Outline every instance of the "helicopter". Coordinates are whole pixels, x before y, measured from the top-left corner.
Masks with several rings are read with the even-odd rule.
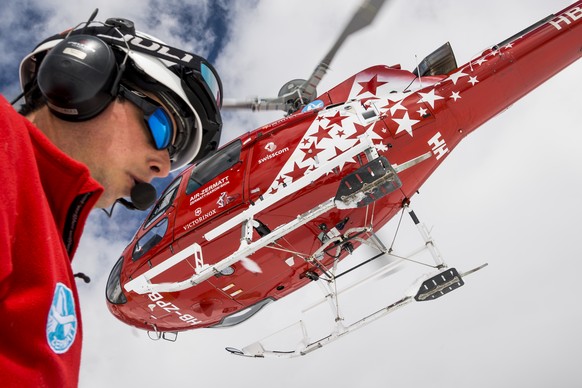
[[[170,333],[205,327],[229,327],[245,321],[267,305],[313,282],[321,286],[334,314],[336,328],[330,335],[312,341],[302,327],[303,337],[295,349],[269,350],[259,341],[241,349],[227,348],[236,355],[290,357],[308,353],[409,303],[436,299],[464,285],[464,277],[482,267],[462,273],[446,265],[427,228],[411,209],[411,199],[426,180],[466,135],[500,112],[580,56],[582,2],[578,2],[490,48],[458,68],[451,47],[447,43],[428,56],[411,72],[396,66],[375,66],[361,71],[323,94],[314,91],[343,39],[370,23],[383,1],[365,2],[308,81],[294,80],[283,86],[278,97],[230,104],[234,107],[283,110],[288,116],[243,135],[220,149],[217,153],[186,169],[168,186],[113,269],[107,287],[108,305],[113,314],[125,323],[152,332],[156,337],[170,338]],[[413,292],[346,327],[337,306],[338,263],[361,245],[372,246],[380,256],[393,256],[394,261],[378,270],[374,276],[389,273],[405,259],[417,254],[397,255],[377,237],[376,231],[400,213],[409,213],[424,242],[422,248],[434,259],[434,268],[413,287]]]

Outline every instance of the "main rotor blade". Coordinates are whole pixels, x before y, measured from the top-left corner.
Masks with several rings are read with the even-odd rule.
[[[329,68],[329,65],[339,49],[345,41],[347,37],[356,32],[371,24],[386,1],[387,0],[364,0],[344,29],[328,53],[324,57],[311,76],[305,83],[302,88],[303,90],[302,95],[311,101],[315,96],[317,86]]]
[[[265,110],[277,110],[288,111],[288,107],[283,98],[280,97],[276,98],[259,98],[257,97],[253,99],[242,100],[224,99],[222,106],[222,108],[243,109],[249,109],[253,111]]]
[[[364,0],[344,29],[332,47],[316,68],[310,78],[300,85],[287,93],[275,98],[257,98],[239,101],[235,100],[224,100],[221,108],[243,108],[250,109],[254,111],[261,110],[281,110],[290,114],[298,109],[298,107],[310,102],[316,97],[316,88],[329,67],[329,65],[337,52],[348,36],[370,25],[377,15],[381,8],[387,0]]]

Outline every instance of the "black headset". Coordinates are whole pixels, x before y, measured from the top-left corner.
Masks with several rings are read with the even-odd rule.
[[[117,90],[122,71],[112,47],[96,36],[81,34],[67,37],[50,50],[42,61],[38,70],[37,81],[40,91],[47,101],[47,105],[53,114],[62,119],[69,121],[80,121],[87,120],[101,113],[117,95]]]

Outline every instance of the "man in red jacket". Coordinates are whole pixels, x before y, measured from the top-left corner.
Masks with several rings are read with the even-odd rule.
[[[140,199],[152,178],[163,176],[217,149],[220,136],[221,83],[217,73],[203,58],[166,45],[134,29],[132,22],[124,19],[109,19],[104,23],[88,23],[74,30],[48,38],[22,61],[20,73],[25,103],[19,113],[0,95],[0,160],[2,164],[0,171],[0,227],[0,386],[61,387],[77,386],[82,338],[81,318],[74,277],[70,265],[90,209],[111,207],[120,198],[131,197],[134,203],[123,200],[128,207],[146,208],[152,201]]]

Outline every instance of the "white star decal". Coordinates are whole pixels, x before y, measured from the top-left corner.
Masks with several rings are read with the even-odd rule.
[[[391,119],[394,121],[399,124],[398,128],[396,132],[396,135],[401,132],[404,131],[408,132],[409,135],[412,136],[412,126],[420,121],[421,120],[414,120],[409,118],[408,112],[407,111],[402,119]]]
[[[464,76],[469,76],[461,70],[451,75],[447,78],[450,79],[456,86],[458,79]]]
[[[385,152],[388,151],[388,147],[384,144],[382,143],[378,143],[380,144],[374,144],[374,146],[377,150],[381,152]]]
[[[435,90],[433,89],[428,93],[423,93],[419,92],[419,94],[423,97],[417,102],[425,102],[429,104],[434,110],[434,101],[441,99],[443,99],[443,97],[436,95],[435,94]]]
[[[453,101],[458,101],[456,100],[461,98],[461,97],[459,93],[460,92],[454,91],[450,97],[451,98],[455,100]]]
[[[468,83],[471,83],[474,87],[475,83],[476,83],[480,82],[478,81],[476,76],[471,76],[469,79]]]
[[[480,58],[475,62],[477,65],[481,65],[488,60],[485,59],[485,57],[482,57]]]
[[[424,117],[427,113],[427,109],[426,109],[422,107],[420,109],[416,111],[421,117]]]
[[[403,107],[401,103],[403,102],[401,101],[399,101],[394,104],[394,105],[389,108],[391,115],[393,115],[399,110],[405,110],[407,109]]]

